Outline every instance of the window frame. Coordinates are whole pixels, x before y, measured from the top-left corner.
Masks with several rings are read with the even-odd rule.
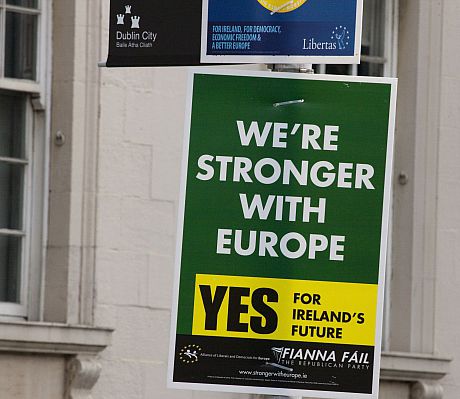
[[[399,15],[399,0],[386,0],[385,9],[385,18],[384,22],[385,26],[384,39],[384,55],[385,61],[383,65],[384,77],[397,77],[398,51]],[[390,350],[391,346],[391,286],[393,265],[392,258],[393,220],[394,215],[393,208],[393,193],[390,197],[390,207],[388,233],[387,254],[385,280],[384,308],[382,334],[382,351]],[[392,191],[393,191],[395,182],[393,181]]]
[[[49,131],[50,121],[49,112],[50,108],[51,76],[51,28],[48,23],[51,19],[51,0],[37,0],[37,9],[32,9],[6,4],[6,0],[0,0],[0,89],[25,94],[25,157],[28,163],[24,165],[23,198],[23,223],[22,228],[25,233],[21,250],[20,281],[19,303],[5,302],[0,302],[0,319],[13,317],[31,320],[38,320],[42,319],[43,289],[43,270],[45,257],[46,237],[47,230],[46,221],[48,212],[47,187],[49,178],[48,173],[49,149],[47,145],[50,137]],[[5,49],[6,11],[17,11],[29,14],[37,15],[37,19],[35,80],[4,77],[4,53]]]
[[[0,0],[0,74],[0,79],[13,80],[11,81],[33,82],[38,82],[40,75],[40,66],[39,55],[41,48],[41,37],[42,29],[40,25],[40,22],[43,11],[42,7],[46,4],[46,0],[37,0],[37,8],[30,8],[7,4],[7,0]],[[5,36],[6,28],[6,12],[15,12],[28,15],[33,15],[37,16],[37,27],[36,48],[35,71],[36,79],[33,80],[29,79],[22,79],[7,77],[4,76],[5,70],[5,44],[6,34]],[[29,90],[24,91],[37,91],[33,86],[29,86]]]
[[[14,229],[0,228],[0,235],[8,237],[21,237],[21,250],[20,263],[18,266],[20,278],[19,291],[19,303],[9,302],[0,302],[0,315],[17,316],[27,317],[27,304],[28,300],[27,295],[29,273],[27,271],[26,262],[29,258],[30,240],[30,234],[27,233],[30,231],[31,198],[31,169],[32,139],[31,135],[32,131],[32,114],[26,96],[25,100],[24,125],[24,153],[23,157],[6,157],[0,156],[0,161],[9,165],[20,165],[24,168],[21,174],[23,178],[22,185],[22,201],[23,203],[21,211],[22,229]]]

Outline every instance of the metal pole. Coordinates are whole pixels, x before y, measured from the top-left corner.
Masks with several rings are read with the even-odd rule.
[[[268,68],[275,72],[286,72],[303,73],[314,74],[314,70],[312,64],[267,64]],[[291,397],[275,395],[270,395],[266,396],[262,395],[258,395],[252,398],[255,399],[302,399],[302,396],[291,396]]]

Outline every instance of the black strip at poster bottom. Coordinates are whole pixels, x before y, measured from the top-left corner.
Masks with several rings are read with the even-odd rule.
[[[237,338],[177,335],[176,344],[173,381],[185,383],[232,385],[258,387],[270,387],[292,389],[372,394],[372,385],[374,361],[374,347],[370,346],[327,344]]]

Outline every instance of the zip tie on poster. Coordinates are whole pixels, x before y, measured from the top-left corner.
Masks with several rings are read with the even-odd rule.
[[[304,103],[306,101],[303,99],[299,99],[297,100],[293,100],[289,101],[279,102],[273,104],[273,107],[277,107],[289,105],[296,104]]]
[[[270,13],[270,15],[274,15],[276,13],[289,5],[292,5],[294,2],[294,0],[291,0],[282,5],[277,8]]]
[[[279,369],[291,372],[293,371],[293,368],[285,367],[287,366],[280,365],[276,363],[268,362],[266,362],[266,365],[273,366],[271,367],[279,368]]]

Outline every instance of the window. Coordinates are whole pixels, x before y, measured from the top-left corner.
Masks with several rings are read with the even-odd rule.
[[[0,205],[0,302],[21,303],[21,269],[25,237],[25,204],[24,197],[28,180],[28,172],[29,168],[25,146],[25,98],[24,94],[1,90],[0,95],[0,189],[1,194]]]
[[[395,76],[396,64],[397,18],[396,12],[397,8],[396,0],[365,0],[363,8],[363,25],[362,34],[361,63],[357,65],[315,65],[315,73],[324,73],[348,75],[375,76]]]
[[[36,80],[36,75],[37,32],[38,16],[37,0],[2,0],[5,2],[2,7],[2,19],[4,43],[3,56],[3,77]]]
[[[31,264],[36,264],[38,259],[31,260],[31,254],[37,255],[34,246],[40,246],[41,234],[33,234],[36,230],[37,210],[35,206],[35,196],[43,192],[43,157],[36,154],[37,150],[44,150],[38,144],[38,140],[44,140],[44,125],[38,122],[43,118],[38,118],[33,105],[43,96],[45,79],[39,74],[45,69],[40,67],[39,49],[43,44],[39,29],[42,17],[39,0],[0,0],[0,315],[29,317],[28,298],[32,273]],[[37,213],[43,214],[43,209]]]

